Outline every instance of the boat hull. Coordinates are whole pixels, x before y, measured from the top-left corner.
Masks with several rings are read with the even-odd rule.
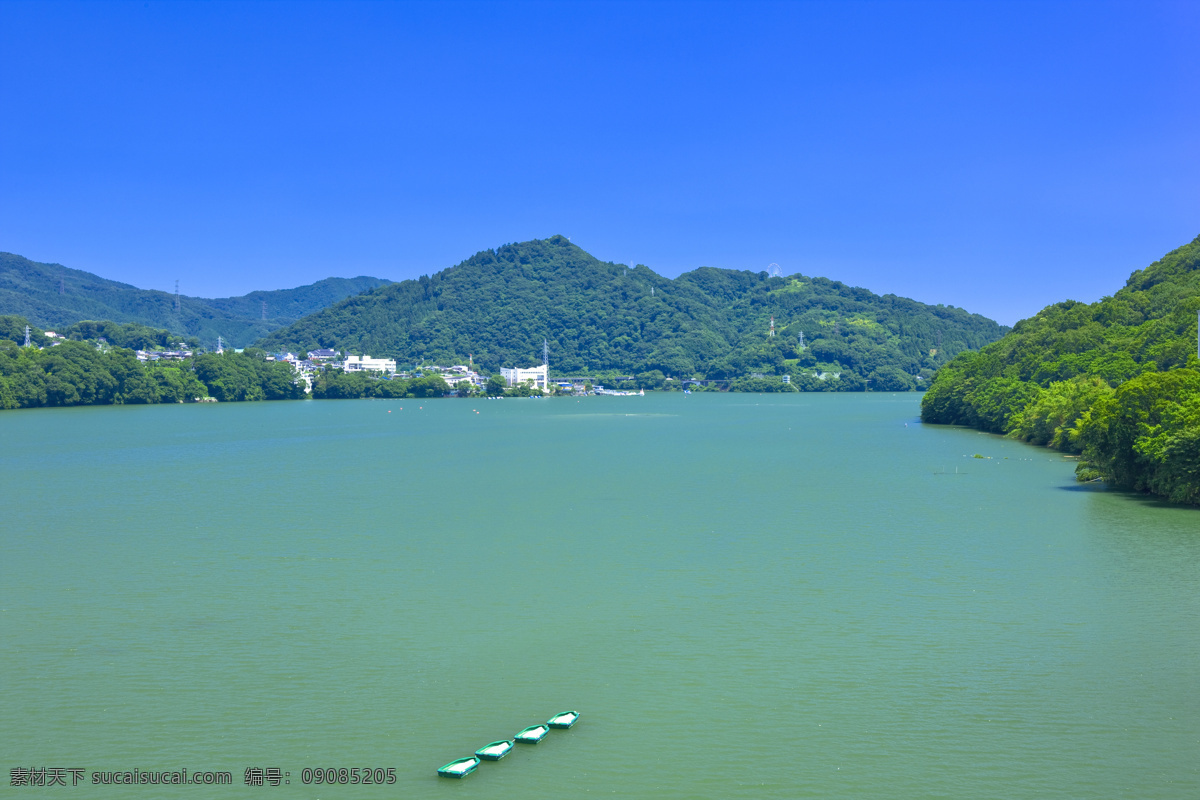
[[[438,775],[442,777],[457,778],[462,778],[476,770],[481,759],[474,757],[463,759],[458,759],[449,763],[438,769]]]
[[[501,740],[486,745],[475,752],[476,756],[484,760],[497,761],[505,757],[513,749],[514,743],[510,740]]]
[[[550,719],[547,723],[551,728],[564,729],[568,729],[578,721],[579,716],[578,712],[572,711],[561,712]]]
[[[549,732],[549,728],[546,724],[545,725],[532,726],[521,731],[514,737],[515,741],[527,744],[536,744],[542,740]]]

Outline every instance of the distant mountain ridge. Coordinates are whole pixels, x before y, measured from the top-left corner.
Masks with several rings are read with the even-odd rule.
[[[64,327],[83,320],[108,320],[124,323],[130,322],[196,337],[215,344],[218,334],[231,346],[243,347],[267,334],[338,301],[391,282],[383,279],[364,276],[352,278],[327,278],[313,284],[290,289],[252,292],[244,296],[212,299],[181,295],[179,312],[174,309],[174,293],[142,289],[62,265],[36,262],[15,254],[0,252],[0,314],[20,315],[45,328]],[[267,302],[267,319],[262,319],[262,302]]]
[[[635,268],[598,260],[560,235],[486,250],[434,275],[383,286],[339,302],[264,337],[258,344],[268,349],[325,347],[399,360],[401,364],[474,362],[485,370],[541,362],[543,338],[548,341],[552,369],[563,375],[607,370],[658,371],[670,376],[727,378],[758,374],[777,376],[826,371],[845,375],[839,387],[862,389],[869,378],[872,387],[898,390],[918,387],[915,375],[929,375],[950,357],[965,349],[976,349],[1000,338],[1008,329],[991,320],[953,307],[928,305],[892,295],[883,296],[823,278],[771,277],[764,273],[702,267],[672,280],[639,265]],[[769,335],[772,316],[776,335]]]

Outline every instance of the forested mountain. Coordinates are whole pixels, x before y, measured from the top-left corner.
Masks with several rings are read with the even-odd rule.
[[[868,378],[874,388],[898,390],[919,386],[916,376],[929,375],[955,353],[997,340],[1007,329],[990,320],[953,307],[931,306],[891,295],[882,296],[823,278],[771,277],[766,274],[704,267],[670,280],[647,269],[599,261],[561,236],[484,250],[456,266],[431,275],[384,286],[340,302],[265,337],[259,345],[267,349],[324,347],[396,359],[403,364],[466,362],[469,353],[483,370],[541,362],[543,338],[549,341],[552,372],[565,375],[611,370],[660,373],[677,377],[731,378],[753,373],[810,377],[812,372],[841,373],[842,377],[805,388],[861,389]],[[776,336],[769,337],[771,317],[775,318]]]
[[[968,425],[1083,455],[1077,471],[1081,479],[1101,478],[1117,487],[1154,493],[1179,502],[1200,503],[1200,363],[1197,359],[1197,316],[1200,311],[1200,237],[1134,274],[1116,294],[1091,305],[1069,301],[1047,307],[1032,318],[1019,322],[1007,336],[979,352],[962,353],[941,370],[921,403],[924,421]]]
[[[67,326],[82,320],[104,320],[148,326],[195,337],[214,346],[218,334],[232,346],[241,347],[266,334],[344,298],[389,282],[373,277],[331,278],[293,289],[255,292],[240,297],[209,299],[181,295],[179,311],[175,310],[175,295],[165,291],[145,290],[60,265],[35,262],[12,253],[0,253],[0,314],[26,316],[33,324],[52,329]],[[262,320],[262,301],[267,303],[267,320]]]

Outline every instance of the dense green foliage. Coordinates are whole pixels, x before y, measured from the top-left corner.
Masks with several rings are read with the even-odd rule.
[[[26,318],[16,315],[0,315],[0,340],[6,340],[16,343],[23,343],[24,339],[26,326],[30,327],[31,344],[39,347],[51,345],[52,340],[44,335],[44,331],[35,325],[31,325]]]
[[[1197,360],[1197,315],[1200,311],[1200,237],[1132,275],[1122,290],[1091,305],[1068,301],[1047,307],[1032,318],[1019,322],[1010,334],[979,352],[962,353],[939,371],[922,404],[922,418],[928,422],[966,425],[1083,455],[1078,472],[1082,479],[1101,478],[1117,487],[1149,492],[1183,502],[1200,503],[1200,364]]]
[[[439,376],[427,376],[404,380],[397,378],[383,380],[360,372],[346,373],[337,369],[327,369],[318,376],[313,388],[313,397],[320,399],[391,398],[424,398],[441,397],[451,391],[451,387]]]
[[[675,377],[739,378],[751,373],[801,375],[816,372],[841,373],[845,378],[822,382],[822,388],[863,388],[869,379],[896,391],[915,387],[953,354],[997,340],[1005,330],[994,322],[953,307],[931,306],[891,295],[883,296],[822,278],[770,277],[766,274],[703,267],[671,281],[642,266],[634,268],[599,261],[560,236],[483,251],[456,266],[431,275],[386,286],[343,301],[263,338],[261,347],[303,349],[322,347],[397,359],[400,364],[465,363],[469,353],[483,369],[540,363],[543,339],[549,340],[552,374],[566,376],[618,371],[622,374],[658,372]],[[775,318],[777,336],[768,337],[771,316]]]
[[[1200,504],[1200,373],[1195,369],[1175,369],[1161,373],[1145,373],[1120,386],[1113,395],[1101,398],[1081,419],[1078,436],[1086,460],[1079,467],[1085,479],[1091,475],[1105,479],[1118,486],[1159,495],[1173,501]]]
[[[133,350],[92,341],[68,341],[54,344],[39,330],[31,331],[31,347],[17,346],[24,338],[25,319],[17,317],[0,317],[0,409],[58,406],[187,402],[209,397],[225,401],[292,399],[304,397],[303,386],[298,384],[290,365],[264,360],[260,350],[243,353],[203,354],[189,361],[138,362]],[[140,331],[137,326],[122,326],[111,323],[93,323],[100,332],[158,339],[168,336],[164,331]]]
[[[53,332],[72,341],[101,341],[113,346],[139,350],[166,350],[179,348],[196,349],[201,344],[195,337],[181,337],[164,330],[152,328],[135,323],[121,323],[85,320],[59,329]],[[23,344],[25,326],[29,325],[31,329],[31,344],[41,347],[48,346],[54,341],[45,335],[44,330],[23,317],[16,315],[0,315],[0,338]]]
[[[304,387],[289,364],[267,360],[262,350],[250,348],[242,352],[202,353],[188,359],[140,363],[131,349],[113,346],[114,341],[134,343],[138,348],[169,344],[170,334],[131,324],[83,322],[64,331],[78,337],[90,334],[89,341],[53,342],[38,328],[31,329],[31,347],[20,347],[17,343],[24,340],[25,318],[4,315],[0,320],[0,409],[53,406],[188,402],[209,398],[224,402],[294,399],[305,398]],[[316,377],[312,397],[320,399],[361,398],[439,398],[452,391],[443,378],[436,375],[387,380],[363,373],[346,373],[330,367]]]
[[[168,331],[151,328],[137,323],[117,323],[109,321],[98,321],[84,320],[56,332],[71,340],[80,341],[103,341],[113,346],[139,350],[197,349],[201,345],[200,340],[194,337],[182,337],[172,334]]]
[[[68,342],[44,349],[19,347],[11,341],[0,341],[0,408],[176,402],[190,401],[207,394],[204,386],[190,370],[173,363],[142,365],[131,350],[115,348],[101,350],[90,344],[79,342]]]
[[[197,356],[193,364],[196,376],[207,388],[209,396],[225,402],[236,401],[299,399],[305,396],[304,387],[297,382],[295,372],[288,363],[264,360],[261,352],[247,351],[242,353],[208,353]]]
[[[239,297],[210,299],[182,296],[179,310],[175,311],[173,292],[145,290],[56,264],[37,263],[11,253],[0,253],[0,313],[24,316],[37,325],[63,333],[61,329],[83,320],[109,320],[167,329],[175,342],[185,335],[196,337],[212,348],[219,334],[229,346],[243,347],[267,333],[357,293],[388,283],[381,279],[362,276],[350,279],[331,278],[293,289],[255,292]],[[267,320],[261,319],[263,301],[267,303]]]

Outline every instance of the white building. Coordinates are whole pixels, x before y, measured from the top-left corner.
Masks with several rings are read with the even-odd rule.
[[[463,381],[467,381],[476,386],[481,386],[486,384],[486,379],[476,373],[467,366],[463,365],[457,365],[446,368],[440,368],[441,377],[452,387]]]
[[[534,387],[544,391],[548,391],[548,366],[544,364],[537,367],[525,369],[517,368],[501,368],[501,374],[509,387],[516,386],[527,381],[531,381]]]
[[[345,372],[360,372],[367,371],[382,372],[390,374],[396,372],[396,361],[392,359],[378,359],[367,356],[347,356],[346,360],[340,365]]]

